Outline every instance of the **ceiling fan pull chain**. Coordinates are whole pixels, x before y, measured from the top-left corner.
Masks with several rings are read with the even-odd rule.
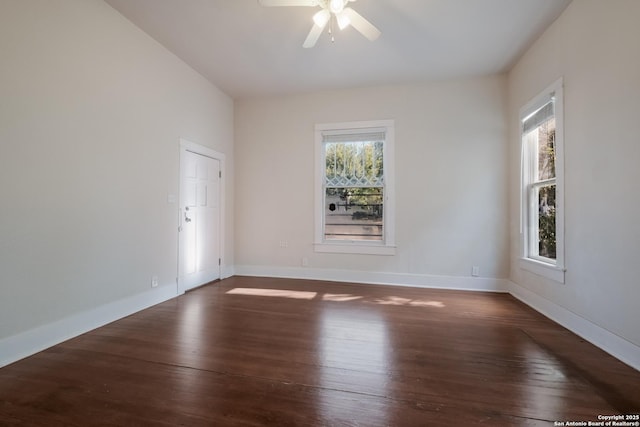
[[[332,16],[330,21],[329,28],[328,32],[331,38],[331,42],[334,43],[335,41],[335,39],[333,29],[333,22],[335,18],[336,17]]]

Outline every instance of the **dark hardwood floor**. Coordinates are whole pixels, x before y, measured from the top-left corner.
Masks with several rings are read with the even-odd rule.
[[[279,279],[235,277],[201,288],[51,348],[0,370],[0,426],[365,426],[553,426],[555,421],[597,421],[599,415],[640,414],[640,373],[622,363],[520,303],[509,295]]]

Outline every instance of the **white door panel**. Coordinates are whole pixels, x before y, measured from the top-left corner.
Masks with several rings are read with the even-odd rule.
[[[220,278],[220,216],[219,205],[220,183],[220,160],[183,149],[181,153],[181,198],[180,202],[181,216],[179,243],[179,290],[184,291]]]

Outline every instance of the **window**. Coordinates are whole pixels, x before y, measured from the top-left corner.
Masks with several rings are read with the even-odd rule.
[[[315,250],[319,252],[327,252],[393,255],[395,251],[394,239],[393,154],[393,121],[358,122],[316,125],[316,213]]]
[[[558,80],[521,110],[522,174],[522,186],[521,193],[522,205],[521,234],[522,258],[521,267],[560,282],[564,283],[564,265],[563,180],[563,120],[562,111],[563,101],[562,80]]]

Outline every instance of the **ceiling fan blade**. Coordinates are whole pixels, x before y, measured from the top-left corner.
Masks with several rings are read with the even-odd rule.
[[[351,8],[345,8],[343,13],[347,15],[349,19],[352,26],[368,39],[371,41],[375,40],[379,37],[381,33],[376,27],[354,10]]]
[[[314,46],[317,42],[324,29],[324,26],[319,26],[316,24],[314,24],[303,44],[303,48],[310,48]]]
[[[269,7],[276,6],[318,6],[318,0],[258,0],[258,3],[263,6]]]

